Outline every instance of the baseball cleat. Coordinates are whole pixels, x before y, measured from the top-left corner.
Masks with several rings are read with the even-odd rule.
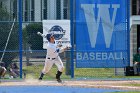
[[[42,80],[42,78],[39,78],[39,80]]]
[[[62,83],[62,80],[61,79],[57,79],[58,83]]]

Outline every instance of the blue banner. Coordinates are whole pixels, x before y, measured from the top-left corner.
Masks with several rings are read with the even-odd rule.
[[[127,28],[127,0],[76,0],[76,67],[86,67],[84,68],[93,67],[124,67],[128,65],[129,64],[128,59],[128,41],[128,34],[129,32]]]

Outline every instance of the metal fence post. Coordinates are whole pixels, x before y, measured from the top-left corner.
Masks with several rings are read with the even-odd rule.
[[[74,78],[74,56],[73,58],[74,52],[73,54],[74,48],[74,39],[73,41],[74,37],[74,33],[73,28],[74,27],[73,24],[74,26],[73,22],[74,24],[73,19],[73,15],[74,17],[73,12],[74,12],[73,9],[74,9],[73,6],[74,8],[73,4],[74,6],[73,0],[70,0],[70,19],[71,31],[70,29],[71,33],[71,46],[72,44],[71,53],[71,78]]]
[[[70,71],[71,61],[70,63],[71,59],[70,61],[71,55],[70,50],[68,50],[65,52],[66,54],[65,53],[66,57],[66,75],[71,75],[71,69]]]
[[[22,78],[22,0],[19,0],[19,52],[20,66],[20,78]]]

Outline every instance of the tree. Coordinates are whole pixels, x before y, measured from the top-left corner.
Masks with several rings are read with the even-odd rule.
[[[27,66],[31,64],[30,62],[29,64],[30,57],[30,53],[33,53],[29,51],[31,50],[30,49],[32,50],[30,51],[35,50],[42,50],[43,48],[42,49],[43,45],[42,47],[43,40],[42,37],[38,36],[37,33],[38,31],[42,33],[43,32],[42,25],[41,23],[36,23],[38,24],[33,23],[31,24],[27,24],[25,28],[23,30],[23,47],[25,51],[26,61],[27,61],[26,64]]]
[[[30,24],[26,26],[27,35],[28,41],[27,41],[30,45],[32,50],[43,50],[43,43],[42,45],[43,41],[43,38],[37,35],[37,32],[41,32],[42,33],[43,32],[43,28],[41,23],[32,23],[34,24]]]

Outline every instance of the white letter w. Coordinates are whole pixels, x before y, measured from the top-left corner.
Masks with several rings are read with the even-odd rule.
[[[84,11],[85,16],[88,29],[89,36],[91,44],[91,47],[95,48],[97,35],[100,22],[101,21],[102,21],[101,24],[102,22],[104,36],[106,47],[107,48],[111,47],[110,46],[110,43],[112,38],[112,34],[114,27],[115,20],[116,16],[117,8],[120,8],[120,5],[118,4],[114,4],[113,3],[112,8],[114,8],[113,14],[112,17],[112,21],[111,19],[109,11],[110,5],[111,4],[99,4],[97,5],[98,11],[98,15],[99,16],[95,17],[95,4],[81,4],[81,7]]]

